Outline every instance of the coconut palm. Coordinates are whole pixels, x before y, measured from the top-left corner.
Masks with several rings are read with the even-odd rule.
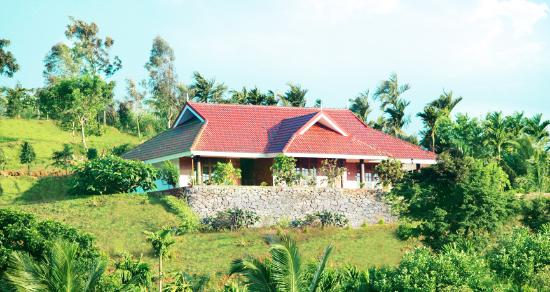
[[[381,82],[379,86],[374,93],[373,97],[381,102],[381,106],[382,112],[390,105],[396,104],[400,97],[403,93],[410,89],[409,84],[400,85],[398,81],[396,73],[392,73],[389,79]]]
[[[429,106],[433,106],[438,109],[442,110],[446,110],[446,111],[449,115],[456,106],[463,98],[461,97],[454,98],[453,96],[453,92],[451,91],[443,91],[443,92],[438,98],[433,101],[429,103]]]
[[[158,282],[159,291],[162,291],[163,275],[163,259],[169,255],[169,249],[175,242],[172,236],[172,229],[163,229],[156,232],[149,232],[147,231],[143,232],[147,235],[147,239],[151,244],[155,254],[159,260],[159,284]]]
[[[538,142],[544,139],[548,139],[550,137],[549,128],[550,124],[550,120],[542,120],[542,114],[535,114],[532,118],[526,119],[525,124],[524,132],[534,137]]]
[[[369,90],[365,90],[367,91],[361,93],[353,99],[349,99],[350,103],[351,101],[350,109],[356,116],[364,122],[365,122],[366,124],[368,115],[371,113],[372,109],[369,102]]]
[[[84,268],[78,260],[78,244],[61,241],[54,243],[48,255],[41,261],[36,260],[26,253],[18,252],[12,252],[8,261],[8,267],[4,276],[7,282],[20,291],[50,291],[54,292],[61,291],[73,292],[82,291],[94,291],[104,271],[106,266],[104,262],[96,262]]]
[[[284,94],[279,96],[284,106],[301,107],[305,107],[306,103],[305,95],[307,94],[308,90],[306,89],[302,89],[301,86],[293,83],[288,83],[289,88]]]
[[[398,136],[404,136],[402,128],[407,124],[409,120],[405,113],[405,108],[411,103],[403,99],[399,99],[391,106],[387,107],[384,111],[387,115],[385,122],[385,132],[397,137]]]
[[[304,268],[302,265],[302,260],[297,246],[294,240],[285,235],[281,237],[281,243],[272,245],[270,249],[271,259],[262,261],[256,258],[250,258],[238,259],[232,262],[230,270],[230,274],[238,274],[242,276],[249,291],[289,291],[293,292],[308,291],[316,291],[323,273],[329,256],[332,250],[332,246],[326,247],[313,276],[310,282],[306,280]]]
[[[382,128],[385,132],[394,136],[404,136],[403,134],[402,127],[409,121],[405,114],[405,109],[411,103],[400,97],[401,95],[411,88],[408,84],[399,84],[396,73],[392,73],[389,79],[381,82],[374,94],[373,98],[381,102],[381,109],[386,116],[381,125]]]
[[[426,127],[424,140],[430,139],[430,149],[435,152],[435,140],[436,130],[437,126],[443,118],[450,117],[451,112],[462,99],[462,97],[453,98],[453,91],[446,92],[444,90],[443,93],[436,99],[431,102],[424,108],[423,112],[418,113],[417,116],[421,118]]]
[[[430,145],[430,149],[435,152],[435,132],[437,124],[441,117],[441,114],[438,109],[433,106],[426,106],[423,111],[416,115],[421,118],[426,127],[425,133],[425,137],[430,137],[431,141]]]
[[[500,161],[502,158],[502,151],[507,147],[518,145],[513,134],[507,130],[504,119],[501,112],[492,112],[487,115],[484,124],[484,143],[493,147],[496,152],[495,154],[497,159]]]
[[[217,83],[215,79],[208,79],[206,78],[198,72],[194,72],[193,75],[194,82],[190,85],[189,90],[194,99],[199,102],[210,103],[218,103],[223,102],[223,96],[228,88],[222,83]]]

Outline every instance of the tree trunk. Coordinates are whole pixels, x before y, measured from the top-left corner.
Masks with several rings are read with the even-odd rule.
[[[85,149],[85,150],[89,150],[88,149],[85,138],[85,132],[84,121],[81,120],[80,122],[81,134],[82,143]]]
[[[75,140],[75,127],[76,127],[74,122],[72,122],[72,139],[74,143]]]
[[[139,115],[137,115],[136,118],[137,127],[138,137],[141,138],[140,125],[139,119]]]
[[[162,273],[162,256],[163,255],[159,256],[159,284],[158,282],[159,291],[162,291],[162,276],[163,278]]]
[[[435,152],[435,129],[432,129],[431,137],[432,141],[432,151]]]
[[[103,114],[103,123],[105,127],[106,125],[106,112],[104,109]]]
[[[31,174],[30,163],[27,163],[28,173],[29,177]]]

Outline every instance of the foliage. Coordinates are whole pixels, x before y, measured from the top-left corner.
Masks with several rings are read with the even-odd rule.
[[[271,167],[275,182],[276,185],[281,185],[292,186],[296,184],[300,179],[300,175],[296,171],[296,159],[292,157],[286,156],[282,154],[278,154],[274,159],[273,165]]]
[[[145,66],[149,74],[149,78],[147,84],[151,95],[150,99],[146,100],[146,104],[150,105],[157,116],[164,122],[165,128],[169,128],[174,120],[185,100],[185,95],[187,91],[184,85],[178,84],[174,64],[175,58],[173,50],[165,40],[158,36],[153,41],[149,59]]]
[[[408,123],[408,119],[405,114],[405,109],[411,103],[401,97],[404,93],[410,89],[409,84],[399,84],[396,73],[392,73],[389,79],[381,82],[377,88],[373,96],[375,100],[381,101],[381,109],[384,115],[379,122],[379,127],[385,132],[394,136],[399,134],[403,134],[402,128]]]
[[[336,159],[326,159],[321,162],[321,173],[325,176],[327,177],[327,185],[330,187],[336,187],[336,182],[337,182],[341,181],[342,177],[342,176],[346,170],[345,168],[338,165],[338,160]]]
[[[534,279],[537,273],[542,271],[550,265],[550,225],[546,225],[542,227],[540,232],[536,234],[532,234],[525,228],[516,228],[509,234],[502,236],[495,247],[488,253],[487,258],[492,268],[498,276],[505,280],[509,280],[520,287],[528,283]]]
[[[135,289],[149,289],[152,285],[152,275],[150,265],[142,261],[142,259],[135,260],[130,254],[123,254],[121,258],[115,262],[114,267],[115,267],[115,271],[109,275],[113,287],[115,288],[111,290],[133,291]],[[101,290],[110,290],[105,288]]]
[[[541,229],[544,224],[550,224],[550,198],[541,196],[534,199],[523,202],[523,216],[522,220],[523,224],[536,231]]]
[[[372,109],[369,100],[369,90],[365,90],[367,91],[361,93],[353,99],[348,99],[351,104],[349,109],[360,119],[364,122],[365,122],[366,124],[368,115],[372,112]]]
[[[439,97],[431,102],[424,108],[423,112],[417,114],[417,116],[421,118],[427,128],[424,131],[423,146],[433,151],[437,151],[436,146],[436,134],[437,128],[443,119],[449,119],[452,111],[462,99],[462,97],[454,98],[452,90],[448,92],[444,91]]]
[[[405,179],[396,184],[390,196],[395,201],[395,206],[404,218],[420,222],[415,231],[419,235],[423,236],[423,242],[435,248],[441,248],[444,244],[462,237],[469,237],[488,231],[493,231],[503,222],[516,212],[516,201],[511,194],[504,193],[504,187],[508,184],[507,176],[497,164],[493,162],[488,163],[470,158],[452,158],[447,155],[441,155],[439,163],[418,173],[408,173]]]
[[[375,168],[376,174],[377,174],[381,184],[385,187],[389,186],[394,185],[400,181],[405,176],[405,172],[403,169],[402,163],[398,160],[392,159],[386,159],[377,164]]]
[[[171,275],[172,281],[167,284],[164,291],[171,292],[201,292],[206,291],[206,286],[209,281],[209,277],[205,275],[191,275],[187,273],[179,271],[181,272],[176,272]]]
[[[32,94],[32,90],[24,88],[19,83],[13,88],[5,88],[6,93],[5,97],[7,100],[5,108],[5,116],[13,118],[20,118],[25,110],[31,110],[37,105]]]
[[[506,125],[506,122],[501,112],[493,112],[488,114],[485,120],[484,125],[484,144],[490,146],[493,152],[493,156],[498,160],[501,160],[502,158],[503,151],[518,144],[515,140],[516,137],[513,132],[508,129]]]
[[[30,173],[30,164],[34,162],[36,158],[36,154],[34,150],[34,149],[30,143],[25,141],[22,145],[21,148],[19,157],[21,165],[22,164],[27,164],[28,168],[28,172]]]
[[[120,156],[119,157],[133,148],[129,143],[125,143],[113,147],[110,151],[112,155],[116,156]]]
[[[198,72],[193,72],[193,82],[189,88],[194,100],[199,102],[208,103],[221,103],[223,100],[223,96],[227,88],[223,83],[216,83],[215,79],[208,79],[202,75]]]
[[[252,226],[260,220],[259,216],[255,212],[247,210],[243,210],[238,208],[234,208],[223,211],[218,212],[213,216],[208,216],[202,219],[202,223],[206,229],[217,231],[224,230],[236,230],[244,228],[248,228]]]
[[[59,151],[55,151],[52,156],[53,164],[54,166],[67,170],[72,164],[74,160],[74,152],[72,146],[69,144],[63,144],[63,149]]]
[[[217,162],[212,174],[211,183],[218,185],[236,185],[238,181],[241,177],[241,169],[234,167],[231,161],[225,163],[223,162]]]
[[[185,233],[197,231],[200,225],[200,221],[197,215],[189,206],[184,200],[171,196],[163,196],[161,199],[163,203],[167,206],[169,210],[177,216],[180,222],[175,234],[179,235]]]
[[[20,252],[12,252],[8,261],[8,267],[4,275],[5,280],[18,290],[29,291],[95,291],[100,279],[106,268],[105,262],[101,261],[97,261],[90,263],[85,263],[79,260],[78,244],[72,243],[65,241],[56,241],[52,245],[48,255],[44,257],[41,261],[38,261],[29,254]]]
[[[98,127],[97,118],[98,114],[106,108],[112,101],[115,82],[107,82],[97,75],[89,75],[85,75],[61,79],[40,92],[40,102],[42,109],[52,118],[59,120],[65,128],[73,129],[79,127],[83,146],[87,149],[86,136],[87,133],[95,133],[93,130]]]
[[[13,74],[19,70],[19,66],[15,58],[11,52],[4,49],[6,47],[10,45],[10,41],[6,39],[0,39],[0,76],[4,75],[8,77],[13,77]]]
[[[162,287],[163,277],[163,259],[169,256],[170,248],[175,242],[173,238],[171,230],[166,228],[156,232],[150,232],[146,231],[144,232],[147,236],[147,241],[150,242],[152,247],[155,254],[159,260],[159,274],[158,278],[159,286],[159,291],[163,291]]]
[[[131,106],[130,111],[131,109],[135,116],[135,121],[137,133],[140,138],[142,134],[142,128],[140,123],[143,112],[143,104],[145,100],[146,94],[145,90],[141,91],[138,89],[136,84],[132,79],[127,79],[127,98],[128,102]],[[147,85],[144,80],[141,84],[145,89]]]
[[[312,276],[307,278],[303,276],[307,273],[302,264],[302,259],[295,241],[285,235],[281,235],[281,243],[270,246],[270,253],[271,259],[262,261],[256,258],[246,258],[234,260],[231,264],[230,274],[237,274],[242,276],[248,291],[316,291],[325,270],[325,266],[332,251],[332,246],[327,246]]]
[[[139,188],[145,191],[152,190],[155,186],[155,181],[157,178],[157,170],[152,166],[140,161],[133,161],[110,155],[89,161],[79,165],[74,173],[74,183],[72,188],[72,192],[79,195],[100,194],[110,194],[135,191]]]
[[[278,98],[273,91],[270,90],[266,93],[261,92],[257,87],[249,90],[244,86],[241,91],[235,90],[230,91],[231,95],[230,102],[239,104],[262,105],[268,106],[277,105],[279,101]]]
[[[6,165],[8,161],[8,159],[3,149],[1,147],[0,149],[0,170],[4,170]]]
[[[305,97],[308,91],[307,89],[302,89],[300,85],[292,83],[288,83],[289,88],[284,94],[280,96],[281,101],[284,106],[301,107],[305,107],[306,103],[306,99]]]
[[[319,226],[322,228],[329,226],[341,227],[345,227],[350,221],[342,214],[325,210],[320,212],[316,212],[312,214],[307,214],[303,219],[299,219],[293,220],[289,225],[294,228],[299,228],[309,226]]]
[[[178,183],[179,177],[179,169],[175,164],[170,161],[165,161],[161,166],[158,171],[159,173],[159,179],[163,180],[165,182],[169,185],[173,187],[176,187]]]
[[[93,160],[99,157],[97,148],[89,148],[86,152],[86,156],[88,160]]]

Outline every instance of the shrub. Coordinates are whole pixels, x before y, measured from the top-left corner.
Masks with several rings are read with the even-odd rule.
[[[98,156],[98,152],[96,148],[89,148],[86,153],[86,156],[88,160],[92,160],[97,158]]]
[[[319,226],[323,228],[327,226],[344,227],[350,222],[344,215],[325,210],[320,212],[316,212],[312,214],[307,214],[303,219],[299,219],[293,220],[289,225],[294,228],[298,228],[308,226]]]
[[[130,144],[126,143],[124,144],[118,145],[112,148],[111,150],[111,154],[117,156],[121,156],[133,148]]]
[[[90,263],[99,258],[99,251],[93,246],[93,237],[90,235],[61,223],[49,220],[41,221],[37,220],[35,216],[31,214],[9,209],[4,209],[0,208],[0,274],[3,274],[6,269],[8,256],[13,251],[19,251],[27,253],[37,260],[41,259],[48,254],[49,249],[56,240],[63,240],[74,243],[78,245],[78,259],[84,263]],[[4,284],[0,280],[0,288]]]
[[[339,167],[338,165],[338,161],[335,159],[326,159],[321,162],[321,171],[327,178],[327,185],[330,187],[334,187],[336,186],[336,182],[342,179],[342,176],[345,171],[345,167]]]
[[[176,187],[178,183],[179,179],[179,170],[177,166],[173,163],[170,161],[164,161],[162,165],[159,170],[159,178],[164,181],[169,185],[173,187]]]
[[[396,234],[398,238],[402,240],[406,240],[412,237],[416,237],[415,227],[412,223],[408,222],[402,222],[398,227],[396,231]]]
[[[375,170],[379,178],[381,184],[385,187],[393,185],[404,178],[405,172],[402,167],[402,163],[400,161],[392,159],[382,160],[377,166],[376,164]]]
[[[24,142],[21,147],[20,154],[20,163],[23,164],[27,164],[27,166],[29,174],[30,174],[30,167],[31,163],[35,161],[36,157],[36,155],[34,149],[30,143],[26,142]]]
[[[70,166],[71,166],[74,160],[74,152],[72,146],[69,144],[64,144],[62,150],[53,152],[52,158],[54,167],[55,166],[61,168],[65,170],[68,170]]]
[[[241,177],[241,170],[235,168],[231,162],[217,162],[217,163],[213,171],[212,176],[211,183],[218,185],[236,185],[238,181]]]
[[[523,224],[527,226],[533,230],[538,230],[545,224],[550,223],[550,198],[539,197],[529,201],[524,201],[523,208]]]
[[[178,217],[180,224],[176,230],[176,234],[179,235],[185,233],[197,231],[199,227],[200,221],[198,217],[188,205],[184,200],[171,196],[162,196],[161,200],[168,208],[170,212],[174,213]]]
[[[492,268],[502,279],[511,281],[520,287],[528,283],[535,278],[536,274],[542,271],[550,265],[550,225],[544,225],[541,229],[541,233],[531,234],[527,228],[515,228],[512,232],[501,237],[497,244],[487,255],[488,260]]]
[[[135,191],[140,188],[147,192],[155,187],[155,181],[157,177],[157,170],[152,166],[139,161],[126,160],[115,156],[107,156],[89,161],[78,167],[73,176],[73,182],[72,193],[81,195],[100,194],[110,194]]]
[[[247,210],[243,210],[238,208],[234,208],[223,211],[219,211],[215,216],[210,216],[203,218],[202,223],[207,229],[216,231],[223,230],[236,230],[244,228],[248,228],[252,226],[260,220],[259,216],[255,212]]]
[[[274,159],[273,164],[271,168],[275,181],[273,182],[277,185],[281,185],[292,186],[298,183],[300,179],[300,175],[296,171],[296,159],[292,157],[286,156],[282,154],[278,154]]]
[[[507,176],[495,162],[487,163],[471,158],[459,159],[441,155],[441,162],[429,168],[425,168],[419,173],[409,173],[404,180],[395,185],[389,197],[399,198],[393,201],[402,218],[407,220],[421,222],[415,229],[416,234],[423,237],[425,243],[434,248],[438,248],[461,237],[471,237],[481,233],[493,231],[517,212],[517,201],[512,194],[504,193],[504,187],[508,184]]]

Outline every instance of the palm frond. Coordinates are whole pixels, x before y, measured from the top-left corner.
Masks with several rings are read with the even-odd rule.
[[[316,291],[326,266],[326,264],[331,253],[333,249],[334,248],[330,245],[325,248],[325,249],[316,271],[312,280],[310,284],[309,289],[310,292],[314,292]]]

